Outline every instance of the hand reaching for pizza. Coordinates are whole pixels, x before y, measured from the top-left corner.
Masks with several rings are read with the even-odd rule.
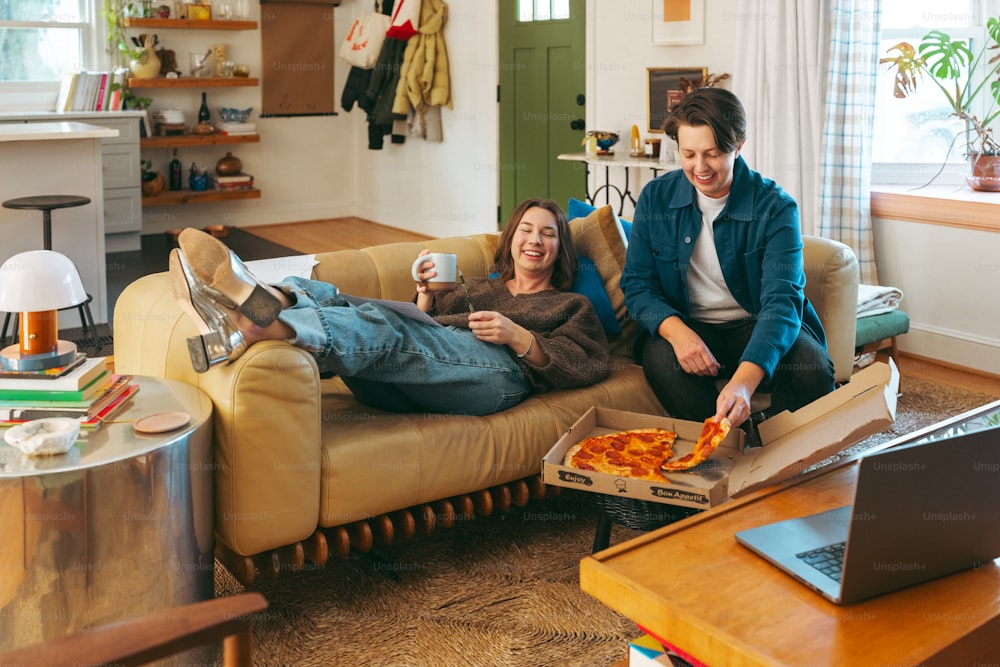
[[[727,418],[717,419],[713,417],[706,420],[701,433],[692,452],[674,461],[667,461],[660,468],[665,471],[672,472],[687,470],[696,466],[708,459],[729,433],[731,426],[730,422]]]

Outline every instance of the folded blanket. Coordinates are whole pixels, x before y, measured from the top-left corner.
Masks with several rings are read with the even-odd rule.
[[[898,308],[903,297],[902,291],[894,287],[859,284],[858,297],[857,316],[862,317],[875,315],[889,312]]]

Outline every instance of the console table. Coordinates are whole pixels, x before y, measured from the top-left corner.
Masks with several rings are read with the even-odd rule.
[[[852,501],[857,469],[856,460],[846,460],[717,507],[586,558],[581,562],[581,588],[698,661],[714,666],[759,666],[930,665],[987,664],[1000,655],[1000,569],[995,563],[844,607],[832,604],[735,542],[734,533],[746,528],[842,506]],[[953,430],[995,427],[1000,411],[998,401],[868,450],[875,451]]]
[[[661,162],[658,157],[632,156],[615,154],[605,155],[593,155],[586,153],[564,153],[557,156],[559,160],[584,162],[585,166],[585,194],[589,204],[596,205],[596,198],[603,192],[605,196],[605,204],[611,204],[610,198],[613,191],[619,199],[618,214],[623,215],[626,200],[631,202],[634,208],[636,201],[630,189],[630,168],[651,169],[654,179],[660,171],[679,169],[680,165],[676,163]],[[592,167],[604,167],[604,184],[597,187],[592,194],[590,190],[590,172]],[[624,185],[620,187],[611,181],[611,167],[624,168]]]

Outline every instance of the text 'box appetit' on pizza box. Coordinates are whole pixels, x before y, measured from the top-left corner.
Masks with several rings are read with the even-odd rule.
[[[783,412],[758,425],[763,447],[744,448],[743,430],[735,427],[706,462],[687,471],[664,474],[665,482],[649,481],[578,469],[564,465],[565,453],[575,444],[586,438],[630,429],[663,428],[677,432],[673,460],[691,452],[704,423],[610,409],[592,407],[561,437],[543,459],[542,472],[544,484],[701,509],[713,507],[731,498],[794,476],[894,423],[899,380],[898,370],[890,358],[888,363],[875,363],[855,374],[845,385],[794,412]]]

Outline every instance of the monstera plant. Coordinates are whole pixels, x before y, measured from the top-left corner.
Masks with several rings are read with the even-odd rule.
[[[967,179],[971,187],[978,190],[1000,191],[1000,145],[994,135],[991,125],[1000,113],[1000,17],[994,17],[987,20],[984,44],[974,53],[965,40],[956,40],[942,30],[933,30],[927,33],[916,47],[908,42],[902,42],[890,48],[879,63],[895,73],[894,95],[898,98],[905,98],[916,92],[918,84],[926,78],[938,89],[947,101],[952,115],[965,123],[965,152],[972,164],[972,173]],[[981,118],[976,114],[974,104],[981,95],[989,96],[987,110]]]

